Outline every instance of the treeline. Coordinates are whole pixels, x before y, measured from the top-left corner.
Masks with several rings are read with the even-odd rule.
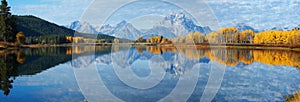
[[[209,35],[207,36],[205,36],[199,32],[197,32],[191,33],[186,36],[182,36],[177,38],[173,38],[172,41],[176,43],[253,43],[254,37],[255,36],[254,31],[250,30],[241,31],[240,33],[237,28],[233,27],[231,28],[223,28],[217,31],[209,33]]]
[[[60,44],[67,43],[71,43],[71,41],[67,41],[66,36],[64,35],[60,35],[54,36],[56,35],[53,35],[49,36],[30,36],[26,37],[26,39],[25,43],[28,44]]]
[[[51,23],[47,21],[34,16],[15,16],[16,22],[16,29],[19,31],[23,32],[25,35],[26,36],[47,36],[58,35],[73,36],[73,35],[75,31],[62,26],[59,26],[53,23]]]
[[[235,27],[231,27],[233,28],[223,28],[217,31],[212,32],[205,36],[199,32],[189,33],[189,34],[185,36],[181,36],[177,38],[167,39],[161,39],[164,37],[159,37],[155,36],[149,39],[147,39],[147,43],[164,43],[161,41],[170,41],[173,43],[216,43],[216,44],[220,43],[224,43],[229,44],[227,43],[236,44],[246,43],[251,44],[282,44],[295,45],[299,45],[300,43],[300,29],[296,28],[292,30],[286,31],[272,30],[260,32],[255,34],[255,32],[251,30],[237,31],[239,30]],[[137,42],[142,41],[142,38],[138,38]]]
[[[292,44],[290,45],[296,44],[300,44],[300,32],[299,28],[296,28],[290,31],[279,31],[273,30],[261,32],[255,35],[254,42],[254,43],[259,44]]]
[[[199,32],[194,32],[196,33],[191,33],[186,36],[182,36],[178,38],[174,38],[170,40],[174,43],[201,43],[208,42],[208,41],[207,37],[202,34]]]
[[[162,36],[151,36],[153,37],[146,39],[142,39],[144,38],[140,37],[134,42],[145,43],[160,44],[161,43],[165,44],[166,43],[172,43],[172,41],[168,40],[170,39],[165,38]]]
[[[238,30],[236,27],[231,27],[233,28],[223,28],[215,32],[211,32],[207,37],[209,42],[212,43],[253,43],[253,40],[255,35],[254,31],[251,30],[239,31]]]

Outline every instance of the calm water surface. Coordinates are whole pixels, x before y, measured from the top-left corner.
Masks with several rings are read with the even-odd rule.
[[[199,101],[205,99],[207,94],[212,95],[216,95],[210,101],[284,101],[300,93],[300,53],[291,51],[267,50],[226,49],[208,49],[160,47],[124,47],[115,46],[111,47],[97,47],[93,51],[94,47],[54,48],[43,48],[0,51],[0,59],[1,91],[0,102],[31,101],[52,101],[50,102],[63,101],[78,102],[90,99],[91,94],[99,94],[99,100],[108,100],[112,101],[112,98],[100,92],[109,92],[113,96],[119,100],[128,101],[158,101],[173,95],[175,89],[186,90],[177,92],[172,98],[166,100],[176,100],[181,97],[188,96],[186,101]],[[85,91],[98,86],[102,86],[106,89],[95,93],[92,91]],[[217,80],[221,80],[218,85],[218,81],[213,82],[212,86],[208,85],[210,79],[214,79],[209,75],[218,76]],[[92,86],[85,86],[91,82],[94,82],[97,78],[101,79],[102,83]],[[91,64],[94,65],[95,72],[86,73],[84,68],[89,68]],[[92,73],[97,73],[98,77],[94,78]],[[83,78],[89,77],[83,80],[77,78]],[[177,84],[185,82],[181,86]],[[148,82],[148,86],[142,85]],[[205,89],[211,90],[206,92]],[[128,68],[130,72],[126,72]],[[148,81],[142,80],[147,79]]]

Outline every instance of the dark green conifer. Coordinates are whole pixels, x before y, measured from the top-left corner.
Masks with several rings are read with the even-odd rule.
[[[1,10],[0,13],[0,39],[1,41],[10,42],[14,42],[15,40],[15,34],[16,36],[14,29],[15,31],[14,26],[15,28],[15,22],[14,18],[10,12],[10,7],[9,7],[7,2],[6,0],[2,0],[1,2],[0,9]]]

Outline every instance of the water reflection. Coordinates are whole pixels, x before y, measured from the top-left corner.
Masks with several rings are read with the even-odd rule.
[[[72,47],[55,47],[33,48],[29,48],[14,50],[1,50],[0,53],[0,63],[1,89],[4,93],[4,95],[9,95],[10,91],[10,88],[11,90],[13,86],[12,84],[16,78],[16,77],[20,76],[35,75],[60,64],[68,62],[72,60],[72,53],[74,53],[79,56],[76,57],[86,56],[88,55],[84,55],[84,54],[92,50],[91,46],[88,46],[84,47],[74,47],[72,50]],[[96,47],[96,54],[100,54],[109,53],[111,47]]]
[[[170,47],[150,46],[145,47],[147,48],[139,47],[135,48],[137,49],[139,53],[142,53],[143,51],[150,52],[153,54],[160,54],[160,55],[167,52],[178,53],[185,56],[189,59],[194,60],[198,60],[202,59],[206,57],[212,61],[216,61],[227,66],[236,66],[240,63],[246,64],[248,65],[253,63],[254,62],[258,62],[264,64],[280,66],[291,66],[295,67],[300,68],[300,52],[295,51],[277,50],[261,50],[241,49],[213,49],[193,48],[188,48]]]
[[[4,95],[8,95],[10,93],[10,89],[14,86],[12,86],[13,81],[18,74],[17,66],[18,64],[16,55],[21,56],[19,52],[17,51],[1,51],[0,54],[0,74],[1,78],[0,82],[1,90],[3,90]],[[18,60],[18,61],[23,62],[23,60],[20,56]]]
[[[127,90],[128,84],[124,87],[124,82],[120,81],[113,71],[115,68],[111,66],[113,63],[121,66],[124,68],[128,68],[132,67],[133,72],[148,73],[144,71],[136,71],[135,65],[133,63],[141,60],[156,63],[154,66],[158,66],[156,70],[164,69],[168,76],[177,76],[174,78],[192,76],[189,71],[194,67],[192,66],[200,63],[202,65],[201,70],[206,70],[200,74],[196,90],[192,95],[189,100],[194,101],[199,100],[199,97],[203,91],[208,79],[208,75],[210,72],[208,67],[204,67],[210,63],[217,62],[227,66],[226,71],[222,85],[214,101],[258,101],[262,100],[267,101],[280,101],[285,100],[283,96],[292,94],[299,90],[299,65],[298,67],[299,59],[299,52],[282,50],[263,50],[241,49],[208,49],[192,47],[193,48],[185,47],[180,48],[178,47],[142,46],[137,47],[127,47],[127,50],[114,50],[110,56],[114,56],[112,58],[104,56],[95,58],[99,61],[95,63],[106,64],[110,69],[101,69],[100,74],[103,79],[104,76],[104,82],[115,95],[124,100],[133,101],[130,99],[141,100],[146,100],[149,98],[142,96],[146,94],[137,89],[129,91]],[[163,60],[150,60],[156,56],[162,56]],[[118,46],[113,46],[117,49],[126,49],[126,47]],[[111,62],[102,63],[102,59],[107,59]],[[163,88],[159,88],[155,91],[162,90],[167,86],[163,86]],[[125,90],[117,90],[113,87],[117,87]],[[144,65],[145,69],[150,66]],[[136,98],[128,97],[128,96],[133,96]],[[127,97],[122,95],[128,94]],[[149,94],[155,94],[155,92]],[[165,79],[162,81],[169,80]]]
[[[30,49],[30,48],[15,50],[4,50],[0,51],[0,61],[1,89],[5,95],[9,95],[10,91],[12,90],[13,84],[16,78],[24,76],[34,76],[60,64],[67,64],[70,66],[75,63],[82,62],[77,66],[87,65],[91,63],[100,63],[103,65],[112,65],[113,61],[120,65],[138,65],[143,66],[143,64],[135,62],[152,61],[153,66],[157,66],[156,70],[164,71],[173,78],[165,79],[166,83],[162,83],[162,85],[155,90],[151,91],[154,95],[159,89],[162,93],[165,86],[174,86],[179,77],[191,76],[188,71],[197,63],[206,63],[217,62],[231,68],[226,70],[225,81],[222,85],[220,92],[216,99],[233,101],[239,98],[234,96],[244,96],[236,94],[239,92],[232,92],[232,90],[241,91],[241,93],[251,89],[263,89],[262,85],[269,86],[268,92],[273,94],[282,91],[280,98],[287,96],[287,100],[296,100],[292,97],[298,97],[300,93],[294,93],[299,91],[299,82],[297,78],[299,70],[295,68],[300,68],[300,53],[294,51],[272,50],[231,49],[223,49],[193,48],[189,48],[150,46],[127,47],[121,46],[105,46],[101,47],[85,46],[78,46],[74,47],[53,47]],[[106,83],[109,87],[113,88],[117,87],[122,89],[124,85],[122,82],[114,83],[117,79],[117,77],[112,77],[112,67],[110,66],[109,68],[101,70],[106,73],[101,75]],[[200,79],[206,77],[209,70],[205,69],[199,78],[197,88],[195,92],[192,96],[201,96],[197,92],[203,92],[204,88],[203,83],[206,83],[207,79]],[[132,68],[134,73],[145,73],[139,75],[146,75],[148,69],[144,69]],[[151,59],[156,56],[161,56],[161,60],[153,60]],[[261,92],[255,91],[251,93],[262,95]],[[114,89],[113,93],[117,94],[121,91]],[[127,92],[134,90],[130,88],[122,91]],[[238,88],[245,88],[247,85],[249,89],[235,89]],[[225,95],[231,95],[234,99],[229,98]],[[199,100],[194,97],[188,100]],[[142,95],[146,95],[143,91],[139,91]],[[118,95],[124,99],[129,97]],[[164,92],[170,92],[170,87]],[[288,79],[293,81],[291,82],[284,81]],[[74,63],[70,61],[74,58]],[[128,99],[129,101],[136,98]],[[75,54],[77,57],[73,58]],[[284,83],[286,85],[279,85]],[[157,96],[150,96],[154,98]],[[246,96],[249,94],[243,94]],[[160,98],[165,95],[161,95]],[[268,67],[273,67],[269,69]]]

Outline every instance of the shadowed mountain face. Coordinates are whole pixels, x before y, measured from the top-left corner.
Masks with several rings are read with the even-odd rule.
[[[16,19],[16,27],[18,31],[22,31],[25,35],[26,36],[46,36],[54,35],[56,36],[61,35],[65,35],[72,36],[73,35],[75,31],[62,26],[59,26],[53,23],[51,23],[47,21],[34,16],[14,16]]]

